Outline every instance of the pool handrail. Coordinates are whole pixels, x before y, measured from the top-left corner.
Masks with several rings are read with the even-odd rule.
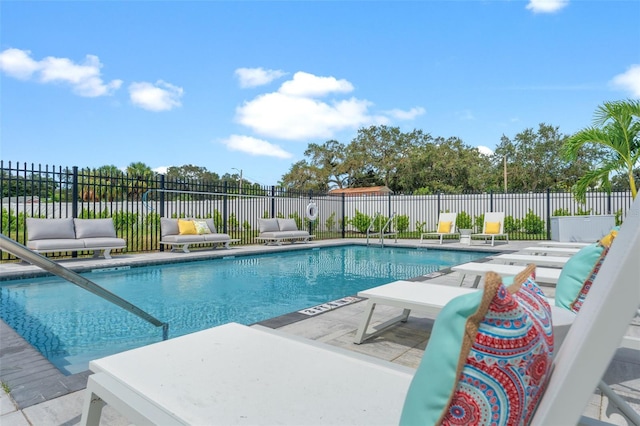
[[[168,336],[169,324],[161,321],[149,314],[133,304],[110,292],[97,284],[77,273],[31,250],[25,246],[15,241],[0,233],[0,249],[8,252],[18,257],[23,260],[49,272],[90,292],[110,302],[139,317],[157,327],[162,327],[163,340],[167,340]]]

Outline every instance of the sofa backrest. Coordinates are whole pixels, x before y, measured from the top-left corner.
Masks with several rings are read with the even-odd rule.
[[[260,218],[258,219],[259,227],[259,231],[260,233],[269,232],[275,232],[280,231],[279,225],[278,223],[278,219],[274,218]]]
[[[73,220],[75,231],[75,238],[117,238],[113,221],[111,218],[99,219],[82,219],[74,218]]]
[[[180,234],[178,222],[178,219],[172,218],[160,218],[161,232],[161,237],[164,237],[168,235],[178,235]],[[185,220],[204,220],[209,228],[211,233],[217,233],[217,232],[213,218],[201,219],[191,219],[182,219]]]
[[[278,222],[279,230],[282,231],[297,231],[298,229],[295,219],[289,219],[277,218]]]
[[[26,217],[27,234],[28,240],[57,239],[76,239],[73,218],[55,219],[48,219],[34,218]]]

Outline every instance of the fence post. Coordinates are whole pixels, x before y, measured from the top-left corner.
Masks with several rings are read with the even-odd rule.
[[[546,217],[547,229],[547,240],[551,240],[551,227],[550,220],[551,216],[550,193],[550,188],[547,188],[546,195],[546,205],[547,203],[546,213],[547,219]]]
[[[610,191],[607,195],[607,214],[611,214],[612,209],[611,208],[611,193]]]
[[[437,208],[436,217],[439,217],[439,215],[441,211],[441,196],[442,192],[440,190],[437,195]]]
[[[223,184],[223,194],[224,192],[223,199],[223,233],[228,233],[228,228],[227,224],[228,220],[228,182],[226,179]]]
[[[166,189],[165,180],[165,175],[161,173],[160,178],[160,187],[161,191],[159,191],[159,199],[160,203],[159,216],[159,220],[161,220],[161,218],[165,217],[165,194],[164,189]],[[166,251],[165,250],[165,245],[163,244],[159,244],[159,250],[162,252]]]
[[[73,165],[72,193],[72,217],[77,219],[78,215],[78,192],[79,194],[78,187],[78,167]],[[77,258],[79,252],[75,251],[72,254],[72,258]]]
[[[492,212],[494,212],[494,194],[492,189],[489,194],[490,196],[490,207],[489,211]]]
[[[346,219],[345,212],[346,206],[345,199],[345,195],[343,192],[341,195],[342,216],[342,230],[341,228],[342,234],[342,235],[343,240],[346,236]]]
[[[275,216],[275,187],[273,184],[271,187],[271,218],[274,218]]]
[[[72,182],[72,217],[77,219],[78,215],[78,192],[79,194],[78,187],[78,167],[73,165],[72,171],[73,169]]]

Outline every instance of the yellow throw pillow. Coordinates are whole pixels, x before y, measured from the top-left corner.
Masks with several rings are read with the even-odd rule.
[[[444,222],[440,221],[438,225],[438,228],[437,233],[448,233],[451,231],[452,223],[453,222]]]
[[[178,222],[179,231],[179,235],[197,235],[197,231],[194,222],[190,220],[185,220],[179,219]]]
[[[610,248],[611,244],[616,237],[618,232],[617,230],[612,230],[610,233],[600,239],[599,244],[606,248]]]
[[[487,222],[485,228],[485,233],[488,234],[499,234],[500,232],[500,222]]]
[[[204,234],[210,234],[211,232],[205,220],[194,220],[193,222],[197,234],[201,235]]]

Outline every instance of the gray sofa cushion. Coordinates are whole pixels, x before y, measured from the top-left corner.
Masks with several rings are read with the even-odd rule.
[[[189,243],[204,242],[204,235],[195,235],[197,234],[189,235],[179,235],[167,235],[163,237],[162,241],[169,243],[176,243],[180,244],[185,243]],[[210,233],[206,235],[211,235]]]
[[[72,218],[60,219],[50,219],[30,218],[26,218],[27,232],[29,240],[54,239],[74,239],[75,237],[74,223]]]
[[[94,238],[99,237],[116,238],[116,233],[113,221],[111,218],[103,219],[81,219],[75,218],[74,221],[76,238]]]
[[[225,242],[230,240],[230,236],[226,234],[218,233],[214,234],[214,233],[210,234],[207,234],[203,235],[205,241],[208,242]]]
[[[258,220],[259,224],[259,229],[260,233],[269,232],[279,231],[278,219],[274,218],[270,219],[259,218]]]
[[[93,237],[89,238],[80,240],[84,243],[84,248],[122,248],[126,247],[126,241],[120,238],[106,237]]]
[[[179,235],[178,219],[166,218],[161,218],[161,237],[163,238],[168,235]]]
[[[41,251],[71,251],[85,248],[84,240],[72,239],[63,239],[47,238],[49,239],[31,240],[27,241],[27,247],[32,250]]]
[[[279,218],[278,220],[279,230],[282,231],[298,231],[298,228],[296,223],[294,219],[287,219]]]

